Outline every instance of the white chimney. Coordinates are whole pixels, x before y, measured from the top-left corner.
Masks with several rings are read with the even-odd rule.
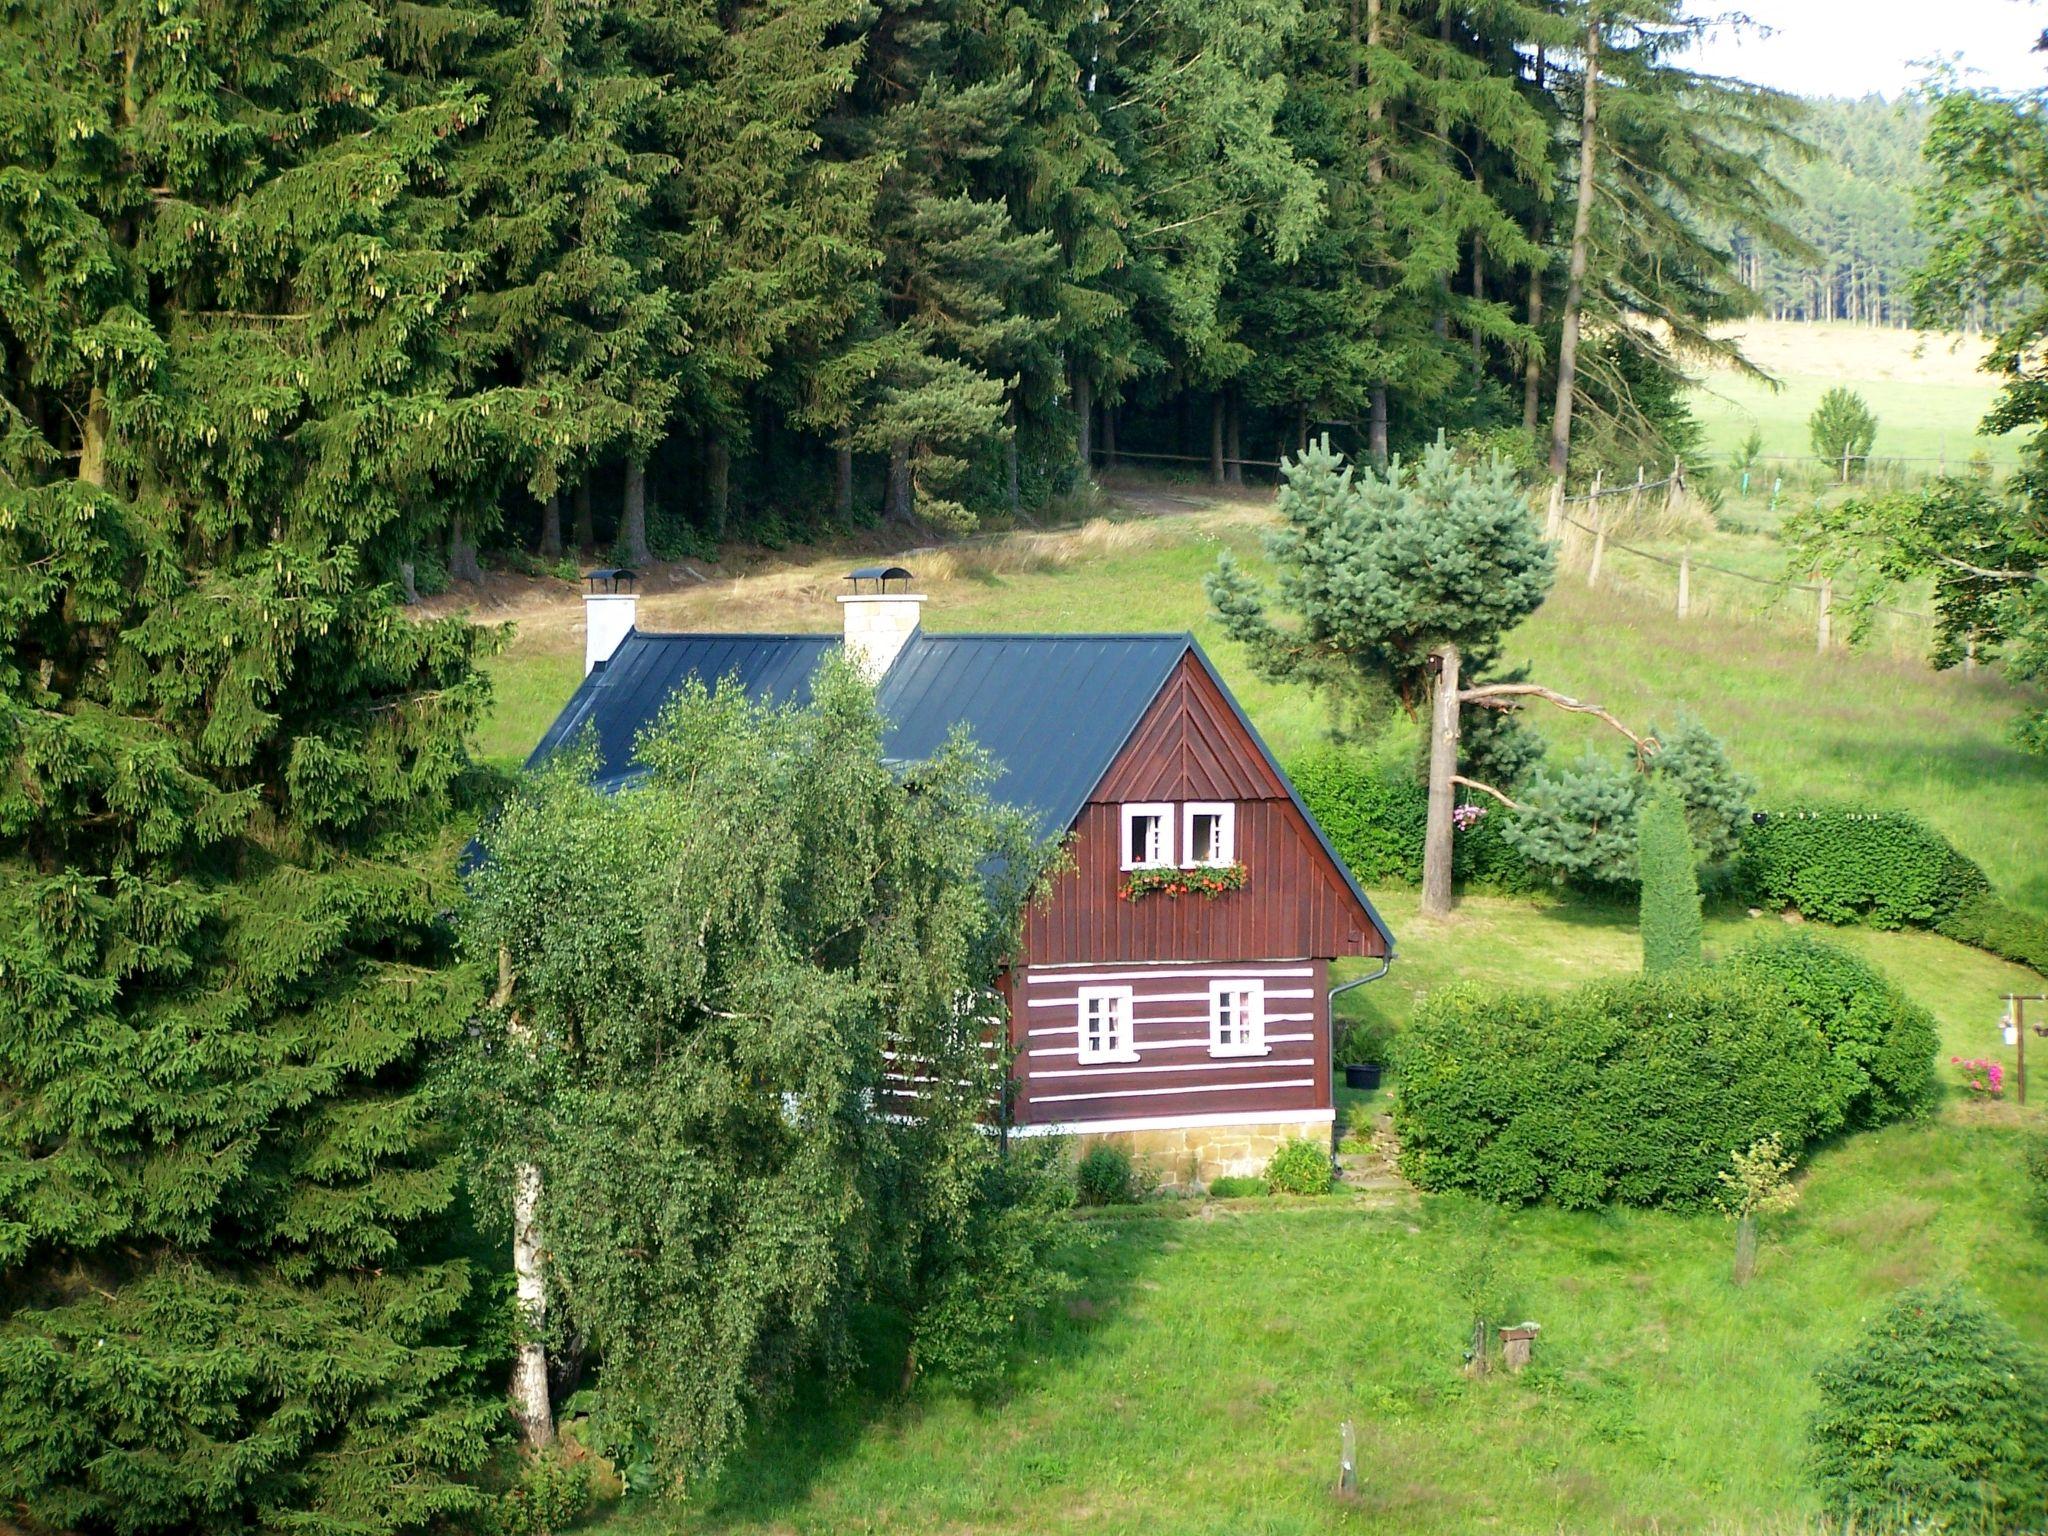
[[[610,658],[636,626],[637,612],[636,576],[630,569],[602,568],[589,572],[585,600],[586,617],[585,676]]]
[[[906,590],[912,574],[902,567],[863,567],[847,574],[854,591],[837,599],[844,609],[844,640],[848,653],[870,683],[878,683],[919,628],[924,596]],[[900,583],[894,591],[889,588],[891,581]]]

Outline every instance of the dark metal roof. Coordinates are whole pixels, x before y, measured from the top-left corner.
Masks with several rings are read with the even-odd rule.
[[[999,765],[994,795],[1033,814],[1040,837],[1060,834],[1072,823],[1190,644],[1187,635],[933,635],[920,632],[904,649],[879,686],[878,701],[889,725],[884,747],[895,761],[916,762],[935,753],[955,726],[964,726]]]
[[[609,659],[588,674],[527,761],[532,768],[577,739],[587,725],[595,731],[600,758],[598,782],[610,786],[635,778],[635,743],[640,732],[654,722],[668,698],[693,677],[710,687],[731,676],[753,697],[769,702],[808,701],[810,677],[827,651],[839,645],[838,637],[819,635],[658,635],[634,630]]]
[[[883,749],[894,763],[928,759],[958,726],[997,761],[994,796],[1031,813],[1038,837],[1058,836],[1072,825],[1184,655],[1192,653],[1207,671],[1253,741],[1265,745],[1191,634],[931,634],[919,631],[907,643],[878,687],[878,703],[887,723]],[[581,685],[528,760],[534,767],[577,738],[586,725],[595,730],[600,756],[598,782],[612,787],[635,779],[634,745],[671,695],[692,677],[710,686],[730,676],[763,702],[806,702],[816,665],[840,640],[830,635],[644,634],[636,630]],[[1290,783],[1288,793],[1348,886],[1392,947],[1392,936]]]
[[[912,573],[904,567],[874,565],[857,568],[847,573],[846,579],[857,580],[912,579]]]

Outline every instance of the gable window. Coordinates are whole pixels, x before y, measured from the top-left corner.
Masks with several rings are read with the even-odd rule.
[[[1210,1055],[1217,1057],[1265,1055],[1263,985],[1258,981],[1222,980],[1211,983],[1210,992]]]
[[[1182,863],[1188,866],[1222,866],[1235,861],[1234,835],[1235,806],[1228,803],[1196,803],[1183,805]]]
[[[1122,806],[1122,868],[1131,869],[1173,865],[1174,861],[1174,843],[1173,806],[1161,803],[1135,803]]]
[[[1079,1044],[1078,1059],[1081,1065],[1137,1061],[1132,1024],[1133,991],[1128,987],[1084,987],[1079,990],[1078,1006]]]

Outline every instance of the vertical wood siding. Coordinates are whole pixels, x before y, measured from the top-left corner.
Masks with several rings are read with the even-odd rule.
[[[1328,858],[1261,751],[1198,662],[1190,655],[1168,683],[1080,815],[1074,828],[1073,863],[1026,919],[1023,953],[1030,965],[1104,961],[1209,960],[1230,957],[1334,957],[1385,953],[1379,933]],[[1134,903],[1121,900],[1120,805],[1131,802],[1231,801],[1236,807],[1235,855],[1248,871],[1245,889],[1213,897],[1152,895]]]

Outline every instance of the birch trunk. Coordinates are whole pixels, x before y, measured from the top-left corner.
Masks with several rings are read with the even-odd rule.
[[[1563,475],[1567,468],[1585,283],[1589,261],[1591,220],[1596,188],[1597,156],[1597,89],[1601,24],[1597,9],[1590,12],[1587,20],[1577,196],[1563,308],[1549,469],[1553,475]]]
[[[513,1181],[513,1257],[516,1297],[521,1327],[509,1394],[523,1443],[531,1450],[550,1446],[555,1440],[544,1333],[547,1302],[540,1214],[543,1181],[539,1166],[525,1161],[515,1166]],[[509,1010],[513,997],[513,975],[509,951],[500,948],[497,992],[493,1002]],[[508,1013],[508,1039],[517,1049],[532,1050],[531,1032],[514,1010]]]
[[[1440,666],[1432,694],[1424,868],[1420,910],[1425,917],[1440,918],[1449,916],[1452,903],[1454,776],[1458,770],[1460,725],[1460,654],[1456,645],[1446,644],[1435,653]]]

